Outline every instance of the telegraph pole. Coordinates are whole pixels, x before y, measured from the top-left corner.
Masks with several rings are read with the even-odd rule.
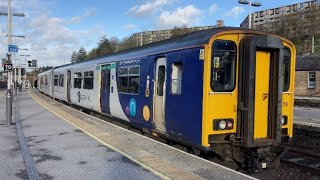
[[[12,95],[11,88],[12,76],[11,72],[8,72],[7,88],[6,101],[6,119],[7,125],[11,125],[12,123]],[[12,22],[11,5],[11,0],[8,0],[8,48],[12,43]],[[7,55],[8,59],[8,61],[11,65],[11,55],[9,51]]]

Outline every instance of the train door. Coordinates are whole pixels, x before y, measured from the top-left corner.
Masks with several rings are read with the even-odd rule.
[[[270,145],[274,142],[279,143],[281,140],[281,118],[283,79],[282,80],[283,48],[282,41],[278,38],[267,36],[253,36],[244,38],[241,42],[240,49],[239,74],[238,121],[240,122],[237,124],[245,128],[239,135],[247,140],[247,146],[255,146],[257,143],[262,142],[270,141]]]
[[[254,122],[254,138],[267,138],[267,134],[268,120],[268,115],[269,94],[269,89],[270,59],[270,52],[262,51],[256,51],[256,55],[255,82],[255,92],[254,97],[255,95],[254,117],[255,121]]]
[[[71,102],[71,93],[70,95],[71,91],[71,70],[68,70],[67,73],[67,101],[70,102]]]
[[[156,64],[155,78],[154,89],[154,123],[157,129],[162,131],[166,131],[165,124],[165,109],[166,89],[166,80],[167,72],[166,74],[167,59],[165,58],[158,58]]]
[[[110,114],[110,108],[109,104],[110,100],[110,85],[111,81],[110,80],[111,76],[110,75],[110,71],[111,67],[110,64],[106,64],[101,66],[101,86],[100,93],[100,107],[102,112],[108,114]]]

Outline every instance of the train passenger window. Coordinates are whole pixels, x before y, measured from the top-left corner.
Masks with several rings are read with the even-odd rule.
[[[59,86],[62,87],[64,86],[64,74],[60,74],[59,77]]]
[[[174,62],[176,63],[172,63],[171,80],[171,93],[174,95],[179,95],[181,94],[182,80],[182,63],[180,62]]]
[[[54,75],[54,86],[58,86],[58,83],[59,79],[58,75]]]
[[[45,78],[45,85],[48,85],[48,79],[46,75]]]
[[[163,65],[161,66],[159,66],[158,73],[158,78],[157,82],[158,80],[157,87],[157,95],[159,96],[163,96],[163,92],[164,88],[163,90],[165,79],[165,66]]]
[[[93,71],[87,71],[89,72],[84,72],[84,80],[83,89],[93,89],[94,76]]]
[[[137,94],[139,93],[140,81],[140,67],[138,66],[134,66],[132,67],[120,67],[118,70],[118,91],[124,93],[130,93]]]
[[[74,88],[76,88],[81,89],[82,87],[82,73],[80,72],[76,72],[78,73],[74,73]]]
[[[211,81],[211,86],[214,91],[221,92],[231,92],[235,88],[236,68],[236,59],[237,51],[236,44],[232,41],[220,40],[213,42],[212,59],[211,64],[212,68]]]
[[[291,61],[291,52],[289,48],[287,47],[285,47],[284,50],[283,67],[283,91],[285,92],[289,90],[290,84],[290,69],[291,65],[290,67]]]

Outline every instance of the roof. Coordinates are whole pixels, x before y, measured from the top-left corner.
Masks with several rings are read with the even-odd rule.
[[[296,71],[315,71],[320,70],[320,55],[310,55],[308,56],[297,56],[296,63]]]
[[[251,30],[238,27],[223,27],[221,28],[215,28],[197,31],[191,33],[161,41],[130,49],[107,55],[79,62],[71,64],[62,65],[55,68],[56,69],[62,68],[63,69],[71,69],[76,67],[80,65],[101,64],[106,62],[110,62],[121,59],[123,60],[128,59],[135,58],[143,56],[159,54],[166,52],[183,48],[194,47],[203,45],[208,43],[211,37],[218,33],[222,32],[233,31],[242,31],[245,33],[262,33],[270,36],[270,33],[263,32],[255,30],[249,29]]]

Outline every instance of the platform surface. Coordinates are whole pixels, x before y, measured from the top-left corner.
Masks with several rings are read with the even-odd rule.
[[[13,112],[21,120],[17,125],[9,126],[5,126],[5,119],[1,119],[0,157],[2,162],[7,162],[9,163],[0,165],[0,169],[7,169],[4,174],[0,172],[0,179],[28,179],[30,172],[27,167],[32,166],[32,163],[24,163],[24,159],[33,161],[36,172],[41,179],[254,179],[246,175],[187,153],[162,143],[86,114],[53,100],[41,94],[35,90],[31,89],[18,94],[14,107],[19,113]],[[30,159],[25,157],[26,151],[18,140],[19,124],[24,135],[27,149],[30,153]],[[1,103],[1,108],[0,115],[6,114],[3,107],[5,103]],[[5,96],[0,97],[0,101],[5,102]]]

